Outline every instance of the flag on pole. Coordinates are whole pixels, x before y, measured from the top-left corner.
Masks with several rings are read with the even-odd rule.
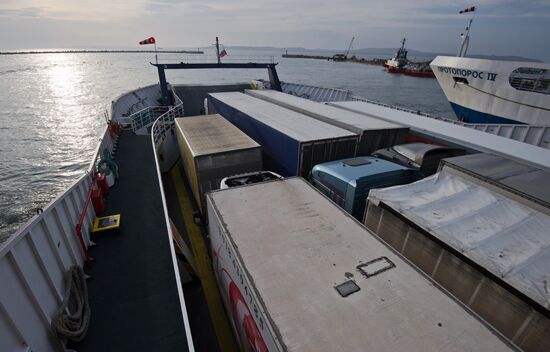
[[[227,51],[224,49],[223,48],[219,55],[220,57],[221,58],[222,58],[228,55]]]
[[[156,42],[155,43],[155,39],[154,37],[150,37],[150,38],[143,40],[139,42],[140,45],[155,44]]]
[[[473,7],[470,7],[460,11],[459,14],[467,13],[472,12],[476,11],[475,10],[475,6],[471,6]]]

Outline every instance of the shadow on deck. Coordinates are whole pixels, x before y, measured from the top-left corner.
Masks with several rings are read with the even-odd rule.
[[[163,181],[169,216],[188,247],[192,250],[196,269],[196,273],[200,280],[184,284],[183,288],[186,302],[194,345],[197,351],[238,351],[237,345],[229,321],[225,312],[212,267],[204,228],[197,226],[193,220],[193,214],[198,208],[191,194],[181,163],[177,163],[170,172],[163,175]]]
[[[84,341],[70,346],[80,351],[187,351],[188,347],[171,254],[168,235],[166,228],[150,136],[139,136],[125,131],[121,137],[116,161],[119,167],[120,178],[106,197],[106,215],[121,213],[121,227],[119,233],[109,233],[94,238],[98,246],[91,249],[91,255],[96,261],[88,273],[94,278],[88,281],[89,297],[91,308],[91,324]]]

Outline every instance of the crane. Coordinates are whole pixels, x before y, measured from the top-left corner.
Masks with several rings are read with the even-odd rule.
[[[349,53],[352,48],[352,47],[355,37],[352,37],[352,38],[350,42],[347,50],[344,56],[347,58],[347,57]]]
[[[332,60],[335,61],[345,61],[348,59],[348,55],[352,47],[355,37],[352,37],[351,41],[350,41],[349,45],[345,54],[337,54],[333,55]]]

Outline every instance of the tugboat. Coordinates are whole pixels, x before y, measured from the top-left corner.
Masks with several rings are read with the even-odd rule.
[[[385,70],[390,73],[398,73],[412,76],[421,77],[434,78],[435,76],[432,70],[429,65],[429,62],[421,62],[417,63],[409,61],[407,57],[408,50],[406,50],[405,46],[406,38],[401,39],[401,47],[397,51],[394,57],[388,60],[384,64]]]

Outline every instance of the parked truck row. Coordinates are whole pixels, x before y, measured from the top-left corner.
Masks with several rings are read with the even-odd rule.
[[[444,199],[449,190],[461,192],[452,186],[462,184],[455,180],[438,189],[436,180],[447,179],[440,166],[464,154],[463,167],[467,169],[476,150],[460,147],[454,134],[446,146],[444,135],[431,139],[425,134],[417,134],[407,127],[351,111],[268,90],[209,94],[207,99],[210,115],[176,118],[177,134],[183,166],[195,199],[208,225],[213,264],[225,307],[242,350],[443,350],[450,342],[456,350],[505,350],[518,348],[534,351],[541,346],[548,346],[548,311],[520,288],[510,289],[510,282],[498,279],[485,266],[492,267],[490,262],[473,263],[453,247],[453,239],[429,237],[436,225],[427,220],[440,210],[432,208],[408,218],[410,229],[399,223],[399,206],[390,209],[392,202],[382,203],[384,190],[394,190],[395,199],[399,199],[400,189],[410,198],[415,198],[415,185],[420,184],[427,189],[424,197],[431,198],[430,187]],[[491,303],[482,297],[498,297],[502,307],[520,307],[505,317],[490,309]],[[434,286],[432,280],[450,291],[450,296]],[[474,197],[464,207],[473,207],[481,201]],[[487,294],[481,295],[475,285],[482,283]],[[523,191],[523,198],[534,197],[535,192]],[[451,281],[459,273],[481,273],[470,277],[462,275]],[[441,250],[446,251],[446,262],[441,262]],[[535,267],[547,267],[547,260]],[[477,183],[473,192],[484,187]],[[415,263],[414,269],[403,258]],[[531,237],[537,238],[538,226]],[[534,274],[535,281],[544,279]]]

